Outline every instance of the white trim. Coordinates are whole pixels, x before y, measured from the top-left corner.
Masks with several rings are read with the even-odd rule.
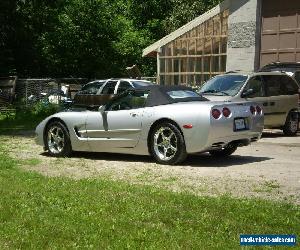
[[[160,48],[170,42],[181,36],[187,32],[198,26],[202,23],[229,8],[230,2],[232,0],[226,0],[221,3],[215,7],[198,17],[171,33],[154,43],[143,50],[143,52],[142,56],[144,57],[148,55],[152,52],[158,52],[159,48]]]

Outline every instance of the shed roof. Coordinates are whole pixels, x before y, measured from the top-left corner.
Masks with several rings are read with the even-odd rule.
[[[196,18],[178,29],[171,33],[154,43],[143,50],[143,54],[142,55],[143,57],[156,55],[156,54],[161,47],[165,45],[186,33],[187,32],[198,26],[202,23],[227,9],[229,6],[229,1],[231,0],[226,0],[221,3],[215,7]]]

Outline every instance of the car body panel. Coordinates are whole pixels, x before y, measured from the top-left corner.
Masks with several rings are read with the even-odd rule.
[[[87,114],[86,127],[86,135],[90,146],[92,151],[96,151],[100,148],[105,147],[110,148],[135,147],[138,142],[141,132],[142,127],[143,109],[134,109],[130,110],[107,111],[103,113],[98,111],[94,112],[90,112]]]
[[[49,117],[44,120],[37,126],[36,131],[37,136],[36,139],[37,144],[41,145],[45,145],[44,137],[47,126],[51,121],[55,120],[59,120],[63,122],[66,126],[68,130],[70,137],[73,151],[90,151],[90,147],[89,147],[87,138],[84,136],[78,136],[78,134],[82,135],[86,134],[86,125],[85,127],[87,115],[90,111],[76,111],[72,110],[68,111],[57,113]]]

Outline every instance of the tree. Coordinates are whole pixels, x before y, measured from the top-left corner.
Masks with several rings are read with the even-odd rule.
[[[172,10],[170,11],[170,15],[166,17],[167,18],[163,21],[163,25],[166,32],[169,33],[177,29],[192,20],[204,13],[208,10],[212,8],[221,2],[223,0],[204,0],[200,1],[190,0],[170,0],[171,2]]]
[[[15,60],[13,52],[14,45],[14,38],[16,34],[14,26],[14,21],[16,18],[16,0],[0,0],[0,11],[1,9],[0,16],[0,74],[4,74],[6,75],[15,72]]]
[[[156,61],[141,57],[144,48],[201,14],[219,2],[219,0],[198,1],[194,0],[149,0],[145,1],[131,0],[7,0],[1,0],[0,5],[1,12],[0,17],[0,70],[2,74],[7,74],[15,69],[19,76],[30,77],[65,77],[72,76],[94,78],[103,78],[121,76],[125,75],[125,67],[137,63],[145,75],[153,75],[156,70]]]
[[[58,22],[55,24],[54,29],[46,31],[39,36],[38,43],[42,56],[46,62],[48,72],[52,72],[56,75],[63,76],[108,77],[114,74],[117,70],[113,60],[115,55],[112,43],[116,38],[116,34],[113,28],[113,17],[107,1],[95,0],[91,1],[79,0],[72,0],[58,12]]]

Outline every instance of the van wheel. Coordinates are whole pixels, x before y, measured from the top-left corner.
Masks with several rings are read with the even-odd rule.
[[[298,118],[294,117],[293,118],[293,113],[290,112],[289,115],[288,115],[284,126],[283,129],[284,134],[288,136],[293,136],[297,134],[298,126],[299,122]]]
[[[218,157],[224,157],[228,156],[232,154],[237,150],[237,146],[234,144],[231,143],[227,145],[222,149],[220,150],[209,151],[210,155]]]

